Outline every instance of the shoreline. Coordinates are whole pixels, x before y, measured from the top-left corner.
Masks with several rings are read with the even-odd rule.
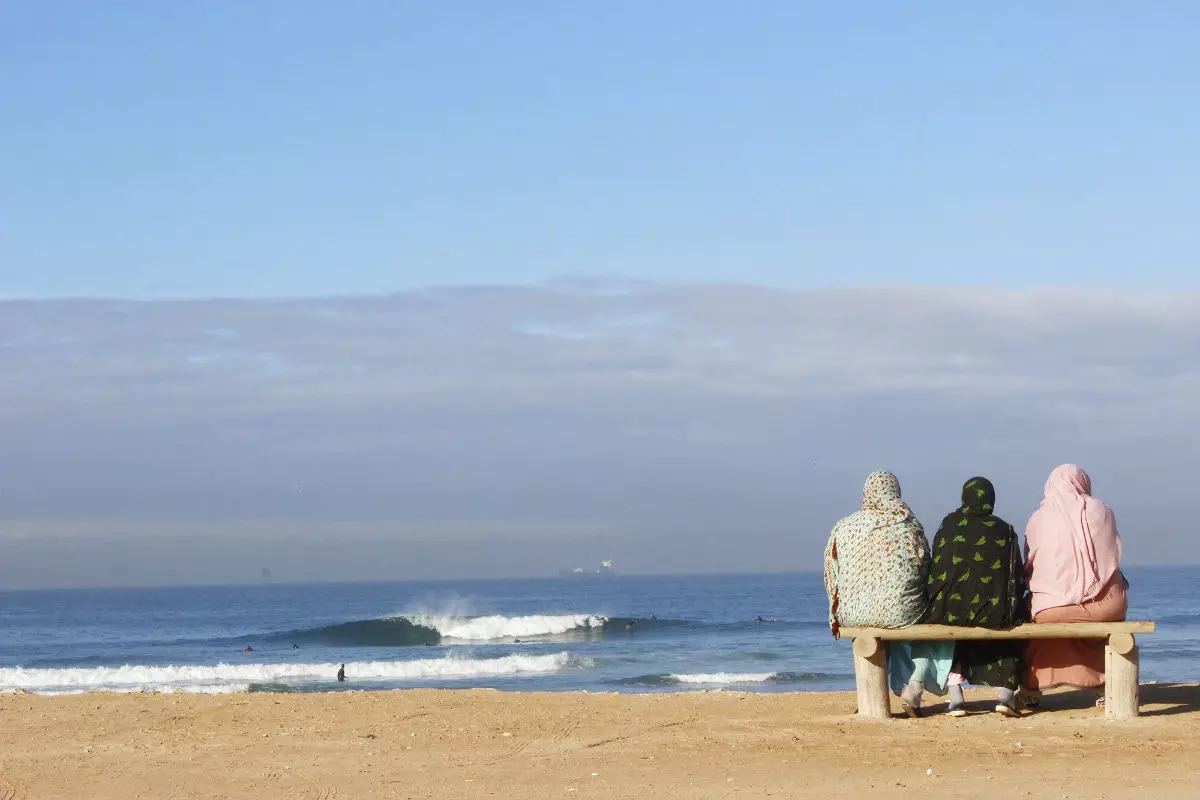
[[[986,712],[955,720],[936,714],[945,704],[927,696],[931,717],[873,722],[855,719],[853,692],[760,693],[725,691],[627,693],[502,691],[487,689],[413,689],[295,693],[0,695],[0,798],[72,797],[109,798],[480,798],[485,797],[674,798],[906,796],[947,797],[1191,798],[1200,786],[1200,685],[1144,685],[1142,717],[1125,723],[1106,722],[1087,692],[1047,693],[1043,710],[1012,721]],[[990,692],[972,689],[967,698],[985,710]]]

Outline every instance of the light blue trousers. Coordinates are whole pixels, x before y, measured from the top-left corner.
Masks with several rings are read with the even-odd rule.
[[[948,677],[953,662],[955,642],[925,641],[908,642],[895,641],[887,643],[889,688],[898,695],[911,681],[916,680],[922,683],[926,691],[939,695],[945,695]]]

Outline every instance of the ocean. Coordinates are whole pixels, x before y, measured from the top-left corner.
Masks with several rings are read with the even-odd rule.
[[[577,578],[518,580],[76,590],[0,592],[0,690],[19,688],[36,693],[75,693],[92,691],[287,692],[487,687],[513,691],[663,692],[728,689],[768,692],[853,689],[850,643],[832,640],[826,624],[827,603],[819,573],[803,574]],[[1132,619],[1157,620],[1159,633],[1141,638],[1143,681],[1196,681],[1200,653],[1200,567],[1129,568]],[[346,683],[335,681],[340,664],[345,664]]]

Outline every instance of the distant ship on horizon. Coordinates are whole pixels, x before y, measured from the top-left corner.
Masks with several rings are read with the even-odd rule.
[[[600,561],[600,567],[594,570],[586,570],[580,566],[570,570],[562,570],[558,573],[560,578],[577,578],[614,577],[616,574],[613,568],[613,562],[609,560]]]

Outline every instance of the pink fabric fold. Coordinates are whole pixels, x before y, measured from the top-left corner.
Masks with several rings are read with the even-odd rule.
[[[1066,464],[1054,469],[1045,484],[1043,501],[1029,520],[1026,531],[1026,574],[1032,597],[1031,612],[1035,615],[1044,609],[1082,604],[1096,598],[1119,577],[1122,545],[1113,513],[1107,505],[1091,496],[1091,481],[1086,472],[1074,465]]]

